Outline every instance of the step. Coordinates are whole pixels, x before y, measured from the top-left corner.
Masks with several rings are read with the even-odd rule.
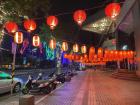
[[[136,81],[140,81],[140,78],[137,77],[133,78],[135,77],[130,77],[118,76],[112,75],[111,77],[118,79],[131,80]]]

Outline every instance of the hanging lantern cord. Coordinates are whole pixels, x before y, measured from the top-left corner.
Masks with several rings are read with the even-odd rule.
[[[49,30],[51,31],[51,38],[55,37],[54,36],[54,31],[53,30]]]

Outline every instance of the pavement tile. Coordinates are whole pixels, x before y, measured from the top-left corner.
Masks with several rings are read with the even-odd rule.
[[[84,72],[80,72],[77,76],[74,77],[70,83],[65,83],[64,86],[59,89],[52,94],[51,93],[48,97],[38,104],[36,105],[140,105],[140,99],[139,101],[140,93],[140,82],[136,81],[132,81],[115,79],[110,77],[110,73],[109,73],[102,71],[98,71],[88,70]]]

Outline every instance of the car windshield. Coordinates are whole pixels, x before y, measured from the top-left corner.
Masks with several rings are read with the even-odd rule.
[[[0,79],[10,79],[12,77],[10,75],[4,72],[0,72]]]

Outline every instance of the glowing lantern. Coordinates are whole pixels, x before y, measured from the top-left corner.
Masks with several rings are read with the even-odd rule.
[[[91,61],[94,59],[95,49],[94,47],[90,47],[89,52],[89,61],[93,62]]]
[[[123,51],[122,54],[123,54],[123,58],[126,58],[127,56],[127,51]]]
[[[71,60],[74,60],[74,56],[75,57],[72,53],[71,58]]]
[[[50,39],[49,44],[49,46],[52,50],[56,48],[56,40],[54,39]]]
[[[38,47],[40,44],[40,37],[38,35],[34,35],[36,36],[33,36],[33,41],[32,42],[33,46]]]
[[[98,48],[98,57],[101,58],[103,57],[103,49],[102,48]]]
[[[66,42],[62,42],[62,51],[67,51],[68,49],[68,43]]]
[[[23,42],[23,33],[21,32],[16,32],[14,36],[14,39],[15,43],[20,44]]]
[[[111,61],[114,60],[114,51],[112,50],[111,49],[110,53],[109,57],[110,55],[110,59]]]
[[[113,19],[119,15],[120,11],[121,7],[120,9],[120,4],[118,3],[111,3],[107,5],[105,9],[105,14],[109,17]]]
[[[86,12],[83,10],[77,10],[76,12],[75,10],[73,17],[75,22],[77,22],[77,24],[81,26],[82,24],[86,19]]]
[[[12,21],[9,21],[5,23],[5,27],[8,32],[11,33],[15,33],[18,29],[18,27],[16,23]]]
[[[97,58],[97,56],[98,55],[94,54],[93,59],[94,62],[96,62]]]
[[[81,59],[80,58],[79,55],[76,55],[75,58],[77,60]]]
[[[119,59],[118,52],[116,49],[115,54],[115,60],[118,60]]]
[[[105,50],[105,55],[108,56],[109,52],[109,50]]]
[[[131,58],[130,59],[134,57],[134,52],[132,51],[127,51],[127,58]]]
[[[48,16],[46,21],[47,25],[49,25],[51,30],[55,30],[53,29],[58,25],[58,21],[57,17],[53,16],[49,16],[49,18]]]
[[[86,58],[88,58],[87,54],[84,54],[84,58],[88,59]]]
[[[27,31],[31,32],[29,31],[34,31],[36,28],[36,24],[34,20],[30,19],[26,20],[24,22],[24,27]]]
[[[83,60],[83,57],[81,55],[80,60]]]
[[[119,57],[120,59],[118,60],[122,60],[123,58],[123,52],[121,51],[119,51]]]
[[[74,44],[73,47],[73,52],[78,52],[79,48],[78,44]]]
[[[130,58],[134,58],[134,52],[132,51],[130,51]]]
[[[86,53],[87,51],[87,49],[85,45],[81,46],[81,51],[82,53]]]
[[[68,55],[66,54],[64,54],[64,58],[68,58]]]

